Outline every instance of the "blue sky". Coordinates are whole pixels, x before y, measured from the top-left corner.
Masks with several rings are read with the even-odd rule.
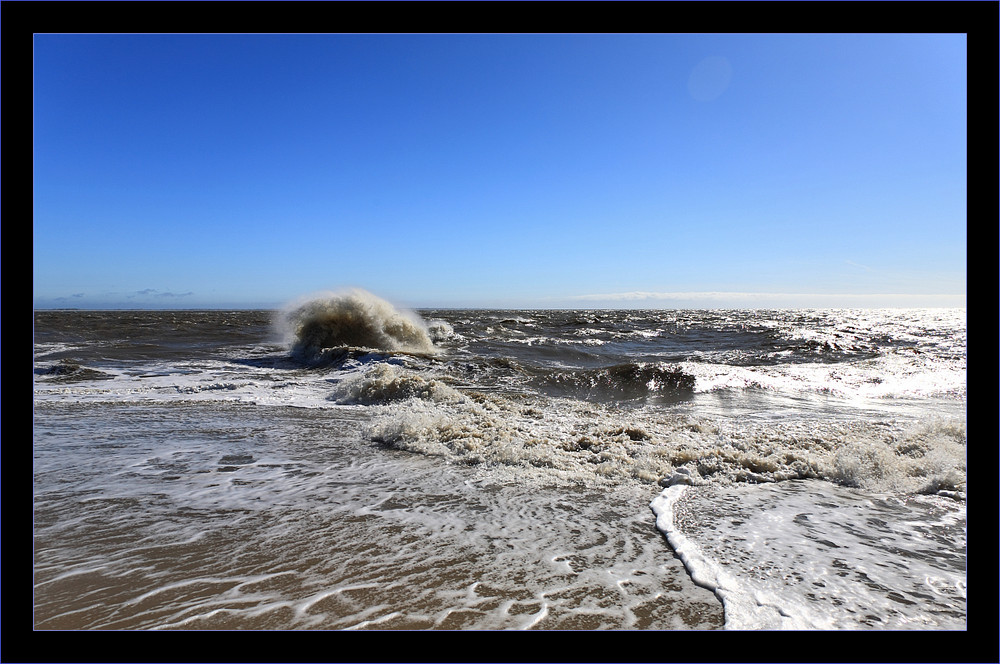
[[[36,307],[275,307],[312,292],[358,286],[405,306],[595,307],[846,306],[966,306],[966,37],[954,35],[47,35],[34,37],[34,303]]]

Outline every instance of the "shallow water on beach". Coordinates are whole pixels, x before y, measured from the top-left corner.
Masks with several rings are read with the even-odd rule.
[[[43,629],[109,628],[114,629],[341,629],[718,628],[723,611],[710,592],[693,585],[680,562],[668,554],[646,506],[653,492],[636,488],[600,489],[505,476],[480,476],[468,468],[367,444],[359,431],[361,416],[303,409],[205,405],[187,406],[181,420],[172,405],[122,407],[114,405],[37,409],[35,483],[49,488],[36,494],[36,627]]]

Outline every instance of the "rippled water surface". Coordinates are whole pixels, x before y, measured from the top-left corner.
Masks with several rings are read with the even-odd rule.
[[[286,311],[35,312],[34,383],[35,628],[43,629],[508,629],[965,629],[966,365],[965,310],[635,311],[401,311],[363,292],[334,296]]]

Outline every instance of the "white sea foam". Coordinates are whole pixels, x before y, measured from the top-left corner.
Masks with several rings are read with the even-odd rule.
[[[107,403],[204,402],[238,402],[265,405],[313,408],[329,408],[337,406],[330,399],[330,387],[328,383],[316,380],[302,371],[264,366],[250,366],[225,362],[200,360],[196,362],[173,362],[169,364],[145,364],[140,372],[119,369],[105,369],[106,376],[64,382],[43,376],[35,378],[33,394],[36,403]]]
[[[432,386],[421,384],[424,399],[380,408],[368,431],[372,439],[398,448],[446,458],[459,463],[551,468],[587,480],[606,478],[631,479],[647,482],[668,481],[680,467],[690,467],[700,480],[717,484],[776,482],[796,478],[818,478],[865,489],[933,493],[938,491],[965,492],[965,422],[950,420],[890,427],[863,422],[835,421],[823,424],[812,420],[737,422],[663,414],[653,406],[622,411],[616,407],[567,399],[536,399],[527,395],[468,393],[464,399],[454,398],[451,389],[436,397]],[[383,377],[395,381],[401,377],[394,372]]]
[[[453,338],[455,334],[453,326],[446,321],[438,319],[427,321],[427,331],[432,341],[436,343],[442,341]]]
[[[848,364],[815,364],[803,363],[745,366],[708,362],[681,362],[683,370],[695,377],[695,392],[754,389],[780,393],[808,395],[828,395],[842,398],[860,400],[910,398],[917,399],[939,396],[960,397],[965,395],[967,380],[964,366],[932,362],[914,357],[912,353],[898,353],[872,360]]]
[[[904,500],[888,495],[860,493],[822,482],[804,481],[748,487],[669,487],[651,503],[658,528],[666,535],[697,583],[716,592],[725,605],[727,629],[953,629],[965,626],[965,511],[950,499],[927,496]]]
[[[139,375],[119,371],[109,377],[64,383],[42,376],[35,379],[35,402],[236,402],[321,409],[372,406],[369,437],[395,447],[464,463],[553,469],[585,479],[633,479],[651,483],[670,478],[682,466],[693,468],[702,480],[715,483],[782,481],[791,478],[820,478],[867,490],[930,493],[941,491],[966,494],[966,429],[964,419],[945,417],[901,422],[893,426],[838,417],[824,423],[808,418],[732,418],[669,413],[655,406],[620,409],[616,405],[511,393],[485,392],[460,386],[451,378],[374,355],[351,360],[332,376],[326,373],[204,361],[161,366],[146,365]]]
[[[466,399],[462,394],[439,379],[425,377],[417,372],[387,363],[378,363],[366,371],[343,378],[336,387],[335,394],[339,403],[378,404],[415,398],[443,402],[461,402]]]

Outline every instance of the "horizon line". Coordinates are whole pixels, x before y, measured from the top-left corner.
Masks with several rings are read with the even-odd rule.
[[[456,298],[439,298],[437,304],[426,304],[427,300],[395,295],[377,296],[394,304],[411,309],[565,310],[570,309],[682,309],[699,310],[728,309],[871,309],[912,308],[967,308],[967,295],[963,293],[801,293],[722,291],[635,291],[591,293],[577,295],[497,298],[483,298],[478,302]],[[52,298],[47,302],[33,302],[33,311],[69,311],[216,310],[278,310],[303,297],[309,299],[339,292],[334,290],[317,292],[291,299],[239,303],[235,300],[185,305],[174,298],[167,307],[165,302],[112,302],[55,302],[64,298]]]

